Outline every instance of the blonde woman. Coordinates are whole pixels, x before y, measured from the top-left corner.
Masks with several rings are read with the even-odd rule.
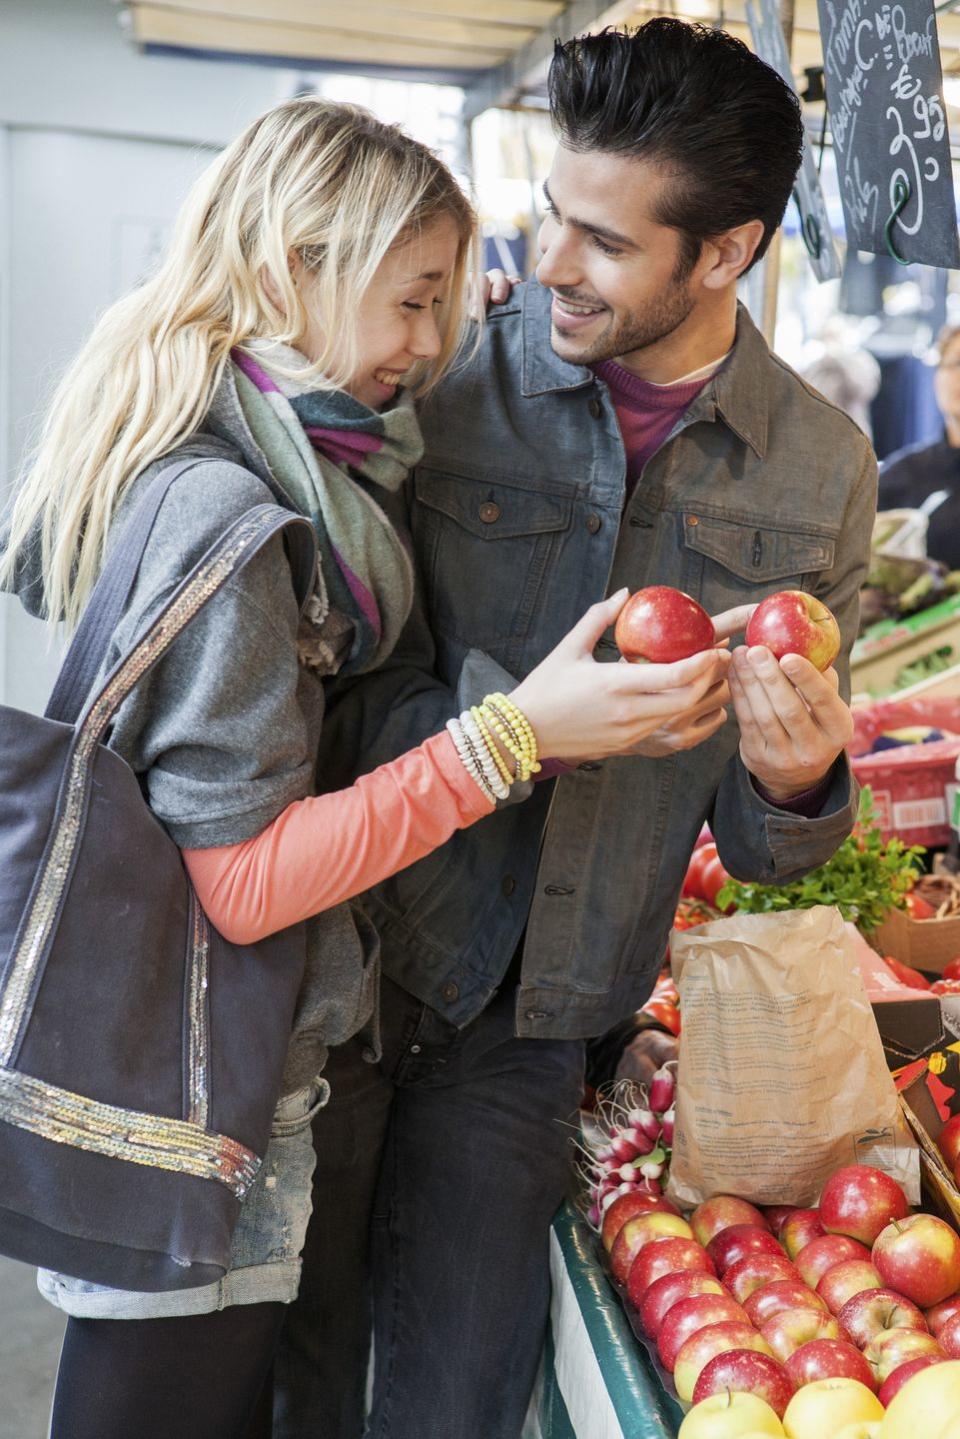
[[[413,576],[407,552],[385,511],[421,450],[412,397],[437,382],[462,344],[474,217],[452,177],[427,149],[357,109],[300,99],[276,108],[252,125],[202,176],[180,216],[169,257],[155,278],[106,313],[54,396],[38,450],[11,514],[0,576],[36,612],[75,625],[132,504],[174,458],[200,459],[167,490],[107,666],[227,525],[255,504],[271,500],[302,512],[314,523],[321,555],[314,593],[301,622],[284,549],[276,540],[214,599],[119,710],[109,742],[140,775],[152,809],[176,840],[205,909],[226,937],[245,944],[307,919],[308,961],[273,1139],[234,1236],[232,1269],[218,1285],[164,1294],[111,1290],[57,1273],[41,1272],[41,1291],[69,1316],[54,1406],[52,1439],[231,1439],[267,1431],[262,1396],[285,1303],[296,1295],[313,1163],[310,1118],[328,1092],[320,1075],[328,1049],[369,1025],[374,1058],[374,940],[344,902],[491,812],[514,766],[509,751],[471,746],[468,716],[445,731],[343,792],[314,796],[325,675],[371,670],[388,656],[412,606]],[[625,592],[595,607],[512,695],[546,753],[558,759],[625,752],[707,688],[713,665],[697,660],[670,668],[596,665],[591,650],[624,601]]]

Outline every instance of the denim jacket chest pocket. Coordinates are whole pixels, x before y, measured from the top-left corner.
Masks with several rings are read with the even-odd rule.
[[[573,495],[529,488],[512,480],[472,478],[420,468],[415,475],[412,522],[415,546],[421,565],[432,627],[439,633],[466,646],[484,648],[508,668],[530,630],[563,535],[571,526]]]
[[[825,528],[821,531],[792,527],[789,520],[775,526],[767,516],[761,519],[714,517],[687,511],[680,518],[683,539],[685,588],[696,594],[708,612],[716,614],[730,607],[760,600],[767,594],[786,589],[809,589],[819,574],[832,569],[837,535]],[[745,585],[755,592],[745,594]]]

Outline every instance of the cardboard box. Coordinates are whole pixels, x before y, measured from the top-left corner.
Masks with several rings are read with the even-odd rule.
[[[851,923],[848,927],[856,949],[858,967],[880,1033],[887,1062],[891,1069],[897,1069],[938,1047],[945,1042],[940,999],[926,992],[903,985],[894,975]]]
[[[852,691],[877,696],[889,693],[893,688],[897,676],[903,668],[935,650],[944,647],[952,647],[956,661],[960,661],[960,596],[955,596],[903,620],[884,620],[870,627],[854,644],[851,656]]]
[[[882,955],[886,954],[927,973],[941,975],[947,963],[960,955],[960,917],[942,919],[912,920],[903,910],[894,909],[884,922],[870,937],[871,946]]]
[[[936,1140],[945,1121],[940,1115],[928,1087],[926,1075],[922,1075],[911,1083],[901,1095],[901,1102],[905,1116],[920,1146],[921,1173],[925,1192],[929,1205],[956,1228],[960,1227],[960,1193],[936,1145]],[[942,1076],[956,1081],[956,1055],[950,1053],[947,1057],[948,1067]],[[960,1094],[954,1092],[953,1104],[960,1109]]]

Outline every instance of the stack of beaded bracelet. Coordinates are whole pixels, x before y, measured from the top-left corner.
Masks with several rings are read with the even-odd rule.
[[[458,719],[450,719],[446,726],[453,740],[459,757],[468,773],[491,803],[507,797],[509,793],[509,782],[504,780],[498,770],[490,753],[471,720],[469,714],[465,713]]]
[[[482,705],[472,707],[447,724],[459,756],[468,772],[491,802],[507,797],[514,781],[525,782],[540,769],[537,740],[525,715],[503,694],[494,694],[486,697]],[[516,762],[516,775],[512,773],[501,751],[501,746]]]
[[[541,769],[538,757],[538,745],[536,737],[526,717],[512,701],[502,693],[487,695],[479,711],[504,747],[514,759],[517,765],[516,780],[526,782]]]

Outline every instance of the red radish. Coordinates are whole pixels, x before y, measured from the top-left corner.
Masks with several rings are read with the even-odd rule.
[[[650,1085],[650,1107],[656,1115],[661,1115],[671,1108],[674,1102],[675,1086],[674,1074],[671,1068],[667,1066],[663,1066],[654,1073]]]

